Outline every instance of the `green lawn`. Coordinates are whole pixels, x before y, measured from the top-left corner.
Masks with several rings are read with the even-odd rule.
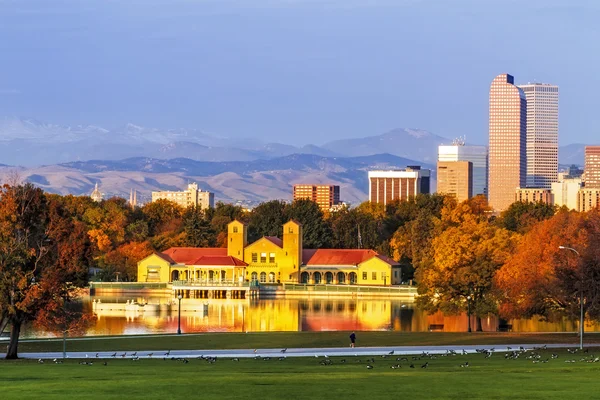
[[[394,398],[427,399],[598,399],[600,363],[578,362],[583,357],[589,359],[591,354],[570,354],[561,350],[558,359],[551,359],[551,351],[541,351],[541,359],[550,358],[549,363],[534,363],[523,356],[516,360],[505,360],[502,354],[495,354],[487,360],[482,354],[428,358],[398,362],[395,357],[375,357],[374,369],[366,369],[368,357],[348,357],[343,365],[340,358],[332,358],[333,365],[323,366],[319,364],[324,358],[288,358],[279,362],[276,357],[270,360],[241,359],[237,362],[224,357],[213,364],[193,358],[187,362],[168,360],[109,360],[106,367],[96,360],[92,366],[79,365],[76,360],[69,360],[63,364],[54,364],[51,360],[39,365],[35,360],[0,361],[0,378],[3,399],[57,399],[74,398],[97,399],[172,399],[191,398],[214,399],[387,399]],[[401,369],[391,369],[390,365],[401,364]],[[466,360],[471,364],[468,368],[460,367]],[[430,363],[427,369],[420,368],[426,362]],[[577,363],[564,363],[574,358]],[[415,365],[414,369],[408,368],[411,363]]]
[[[153,350],[169,349],[173,350],[184,349],[233,349],[256,348],[303,348],[344,347],[349,345],[348,332],[269,332],[265,333],[217,333],[185,335],[100,337],[87,340],[69,340],[67,346],[68,351],[88,351],[86,352]],[[425,345],[509,344],[524,343],[559,343],[569,345],[578,343],[578,336],[573,333],[459,333],[431,332],[420,333],[384,331],[386,332],[357,332],[357,345],[361,347]],[[19,352],[62,351],[62,340],[21,341],[19,348]],[[585,336],[586,344],[600,344],[600,333],[590,333]]]

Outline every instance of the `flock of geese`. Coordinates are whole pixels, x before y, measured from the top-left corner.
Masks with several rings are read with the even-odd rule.
[[[489,359],[494,355],[501,357],[495,348],[483,349],[475,349],[475,354],[469,353],[465,350],[460,351],[448,350],[444,353],[435,353],[423,352],[417,355],[408,355],[394,357],[395,351],[393,350],[383,355],[364,359],[357,354],[350,358],[337,357],[333,359],[326,355],[315,354],[314,358],[318,359],[318,365],[327,366],[352,363],[366,365],[366,369],[370,370],[374,369],[376,364],[396,370],[404,368],[413,369],[417,368],[426,369],[430,367],[430,363],[440,358],[473,355],[479,355]],[[88,355],[78,363],[82,365],[93,366],[95,362],[104,366],[109,365],[105,358],[122,359],[130,359],[137,362],[142,358],[161,358],[165,361],[173,361],[188,364],[191,360],[186,357],[172,357],[170,349],[166,353],[157,354],[150,352],[142,355],[137,352],[129,353],[125,352],[121,353],[116,352],[107,354],[96,353],[93,358]],[[547,345],[528,349],[521,347],[513,349],[509,346],[503,356],[504,360],[511,360],[524,359],[535,364],[548,362],[559,359],[559,354],[547,352]],[[576,349],[566,349],[570,356],[564,363],[575,363],[579,362],[594,363],[600,362],[600,357],[590,354],[588,349],[580,351]],[[285,354],[288,349],[281,349],[279,357],[256,354],[252,359],[267,362],[272,360],[283,361],[287,359]],[[210,364],[215,364],[219,358],[215,356],[201,356],[195,358]],[[468,361],[456,365],[461,368],[468,368],[472,365]],[[54,358],[52,362],[56,364],[62,364],[64,359]],[[241,358],[223,358],[235,362],[239,362]],[[49,360],[39,359],[38,363],[43,364]],[[377,359],[385,362],[376,363]],[[392,361],[391,366],[388,361]]]

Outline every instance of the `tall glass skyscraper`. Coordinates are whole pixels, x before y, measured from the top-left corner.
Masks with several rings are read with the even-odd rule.
[[[526,121],[527,102],[525,94],[522,89],[514,85],[514,77],[508,74],[500,74],[493,80],[490,88],[489,107],[489,175],[488,198],[490,206],[497,211],[505,210],[508,206],[514,202],[516,189],[526,187],[526,142],[527,138]]]
[[[553,182],[557,182],[558,166],[558,114],[559,92],[558,86],[541,83],[529,83],[525,85],[519,85],[525,95],[527,103],[527,133],[526,146],[527,170],[526,185],[530,188],[551,188]]]
[[[487,147],[483,146],[475,146],[465,145],[463,140],[455,140],[452,145],[440,145],[438,148],[438,162],[445,162],[468,161],[472,163],[472,196],[483,195],[488,196],[488,154]]]

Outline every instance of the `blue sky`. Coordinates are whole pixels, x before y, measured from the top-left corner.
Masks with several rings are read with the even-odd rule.
[[[335,139],[379,134],[397,127],[422,128],[450,138],[463,134],[474,143],[487,143],[487,113],[489,82],[499,73],[513,73],[517,82],[539,81],[560,85],[560,143],[598,143],[600,119],[600,80],[597,73],[600,62],[600,1],[591,0],[143,0],[0,0],[0,115],[26,116],[61,124],[94,124],[111,128],[128,122],[162,128],[197,128],[220,136],[249,136],[292,144],[322,143]]]

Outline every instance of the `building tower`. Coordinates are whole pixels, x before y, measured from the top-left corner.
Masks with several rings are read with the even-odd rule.
[[[583,186],[578,192],[578,202],[577,210],[581,212],[589,211],[593,209],[600,208],[600,146],[585,146],[585,154],[584,179]]]
[[[93,201],[97,202],[101,202],[103,197],[101,192],[99,191],[98,187],[98,183],[96,183],[93,191],[90,196]]]
[[[293,187],[293,200],[306,199],[310,200],[316,203],[323,212],[328,212],[334,206],[340,204],[340,188],[338,185],[310,184],[295,184]]]
[[[450,195],[456,198],[458,202],[462,202],[472,197],[473,197],[473,181],[472,177],[473,171],[473,164],[469,161],[438,161],[437,166],[437,191],[438,193]]]
[[[458,138],[453,141],[451,145],[440,145],[438,148],[438,162],[450,162],[467,161],[472,163],[472,196],[482,195],[488,196],[488,150],[486,146],[479,146],[465,145],[465,138]],[[440,182],[438,176],[438,192],[440,192],[439,187]]]
[[[294,281],[298,283],[300,266],[302,265],[303,244],[302,239],[302,225],[294,220],[291,220],[283,225],[283,249],[285,252],[286,263],[281,266],[280,272],[281,276],[276,279],[283,281]]]
[[[508,206],[514,202],[515,190],[521,187],[526,187],[526,118],[527,104],[525,95],[522,89],[514,85],[514,77],[508,74],[500,74],[492,81],[489,98],[489,180],[488,197],[490,206],[497,211],[505,210]]]
[[[374,170],[368,172],[369,184],[369,201],[373,203],[383,204],[385,205],[395,200],[406,201],[414,197],[419,194],[430,194],[430,181],[431,171],[428,169],[423,169],[419,166],[409,166],[403,170]]]
[[[558,118],[559,88],[555,85],[540,83],[529,83],[525,85],[519,85],[525,94],[527,105],[526,119],[527,127],[526,152],[527,168],[526,186],[532,188],[551,188],[552,182],[557,182],[558,166]]]
[[[227,255],[235,257],[240,260],[244,262],[244,248],[248,246],[247,239],[247,226],[243,223],[237,220],[234,220],[228,224],[227,252]]]

